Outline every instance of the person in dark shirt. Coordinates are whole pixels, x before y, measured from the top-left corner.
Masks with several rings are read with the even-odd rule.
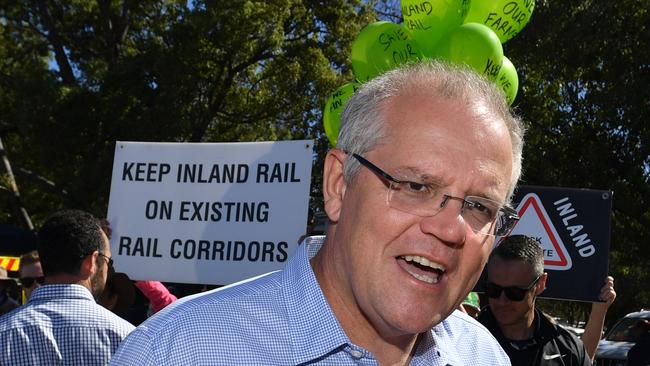
[[[543,255],[541,245],[536,239],[522,235],[514,235],[504,239],[491,254],[487,266],[487,277],[486,292],[489,304],[481,313],[478,320],[489,329],[509,356],[513,366],[546,365],[572,365],[586,366],[591,365],[591,360],[582,342],[570,332],[559,326],[550,318],[535,308],[535,298],[545,290],[547,275],[544,271]]]

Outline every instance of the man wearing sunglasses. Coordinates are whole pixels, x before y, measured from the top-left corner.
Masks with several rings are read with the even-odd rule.
[[[536,239],[523,235],[514,235],[503,239],[491,254],[487,266],[487,280],[485,291],[490,305],[483,309],[478,320],[488,328],[497,339],[510,358],[513,366],[560,365],[571,365],[576,366],[591,365],[591,361],[582,342],[577,337],[554,322],[535,307],[536,297],[543,292],[546,286],[547,275],[544,271],[544,261],[541,245]]]
[[[33,291],[26,305],[0,318],[0,361],[0,365],[57,365],[61,364],[106,365],[120,342],[134,327],[130,324],[96,303],[95,299],[102,293],[108,276],[113,269],[109,243],[95,218],[86,212],[75,210],[67,210],[51,215],[38,232],[40,262],[45,276],[45,282]]]
[[[468,69],[436,62],[425,62],[390,71],[367,82],[350,98],[343,114],[337,148],[329,151],[325,157],[323,179],[324,208],[330,221],[325,238],[315,257],[310,260],[306,243],[299,247],[283,270],[170,305],[171,309],[148,320],[129,336],[116,355],[111,364],[167,365],[204,364],[281,365],[313,364],[334,365],[509,365],[508,357],[488,331],[469,316],[455,311],[477,281],[497,235],[506,235],[518,217],[507,205],[520,173],[523,129],[519,120],[510,113],[502,93],[490,82]]]
[[[21,255],[19,267],[20,280],[24,293],[24,298],[25,302],[30,298],[32,292],[43,284],[45,279],[39,257],[38,252],[35,250]]]

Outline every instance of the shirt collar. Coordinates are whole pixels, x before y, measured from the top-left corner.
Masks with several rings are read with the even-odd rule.
[[[95,302],[95,299],[87,288],[83,286],[75,284],[51,284],[47,285],[43,285],[34,290],[28,302],[31,303],[54,300],[67,299],[76,299],[87,300]]]
[[[290,334],[293,346],[294,364],[302,364],[330,353],[351,342],[345,334],[329,305],[317,281],[308,259],[308,245],[301,245],[290,260],[282,273],[284,286],[283,295],[288,314]],[[310,337],[305,337],[305,334],[310,334]]]
[[[301,364],[337,351],[347,345],[352,345],[335,316],[320,287],[308,260],[315,255],[324,241],[324,236],[317,237],[308,237],[298,249],[283,271],[283,281],[286,285],[283,289],[283,294],[288,313],[291,337],[294,348],[294,364]],[[411,364],[430,364],[435,359],[437,364],[461,365],[458,357],[452,350],[454,349],[449,339],[449,324],[444,320],[430,331],[422,334]],[[306,333],[314,336],[305,337]]]

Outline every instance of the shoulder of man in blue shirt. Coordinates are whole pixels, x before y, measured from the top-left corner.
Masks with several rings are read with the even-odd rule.
[[[0,322],[0,332],[23,327],[44,326],[72,326],[87,327],[91,324],[98,329],[104,326],[110,329],[114,329],[125,335],[135,328],[133,325],[102,306],[96,303],[89,290],[82,286],[74,284],[56,284],[43,286],[35,290],[30,300],[24,305],[3,316]]]
[[[500,346],[498,342],[491,332],[475,319],[460,311],[456,310],[442,322],[431,330],[435,333],[446,333],[453,343],[450,346],[454,348],[458,354],[466,356],[469,355],[480,355],[492,360],[490,365],[510,365],[509,359],[507,355]],[[477,360],[478,364],[482,361]]]
[[[290,358],[290,351],[277,349],[283,345],[290,348],[289,335],[286,330],[289,326],[281,286],[282,272],[274,272],[226,287],[180,299],[149,319],[135,330],[124,342],[112,360],[112,364],[130,364],[138,359],[152,365],[161,363],[178,364],[189,364],[231,361],[237,363],[250,357],[261,357],[266,353],[275,361],[283,354]],[[248,349],[246,353],[242,353],[242,349]]]
[[[225,326],[235,326],[239,319],[244,319],[248,322],[252,322],[252,318],[265,318],[260,312],[259,304],[265,302],[269,307],[274,302],[278,302],[281,295],[280,282],[281,272],[272,272],[224,287],[182,298],[169,305],[146,321],[135,330],[154,336],[158,336],[168,332],[172,329],[181,330],[187,325],[199,321],[210,324],[221,323]],[[228,314],[238,316],[226,319],[222,316]],[[190,328],[191,333],[199,333],[196,328]]]
[[[34,291],[28,303],[0,319],[0,349],[5,351],[0,353],[0,364],[22,365],[69,364],[73,359],[76,364],[106,364],[126,335],[135,328],[131,324],[96,303],[88,289],[77,284],[54,284],[42,286]]]

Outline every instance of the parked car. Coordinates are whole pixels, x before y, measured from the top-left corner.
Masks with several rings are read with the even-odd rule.
[[[641,323],[650,321],[650,310],[641,310],[641,311],[628,314],[617,322],[606,334],[604,338],[599,343],[596,353],[596,358],[595,365],[600,366],[627,366],[627,352],[633,347],[637,340],[642,334],[642,330],[647,328]]]
[[[584,328],[585,324],[584,322],[580,322],[576,325],[572,325],[567,321],[561,318],[557,317],[553,317],[553,318],[557,324],[561,326],[563,328],[574,334],[576,337],[581,338],[584,332]]]

